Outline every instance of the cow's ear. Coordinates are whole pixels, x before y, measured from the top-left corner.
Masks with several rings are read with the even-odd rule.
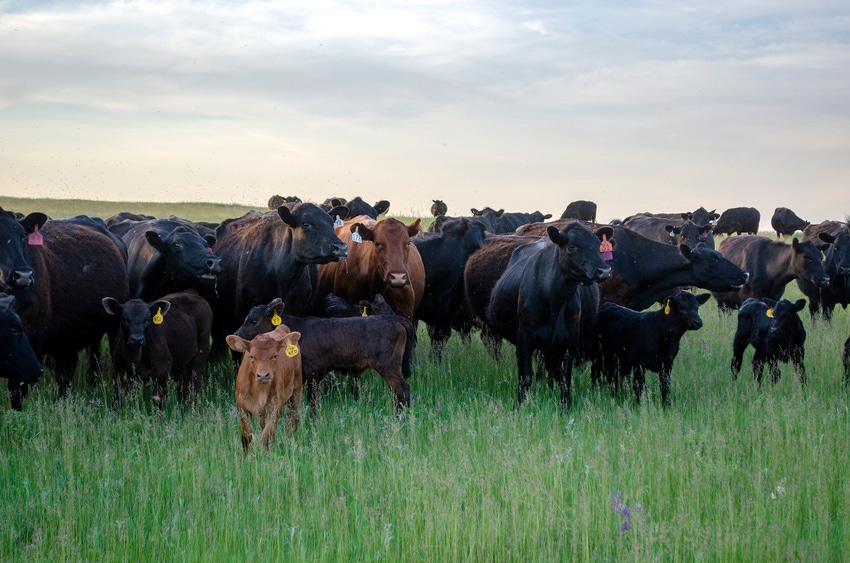
[[[692,261],[693,254],[691,248],[685,244],[681,244],[680,246],[679,244],[679,250],[680,252],[687,260]]]
[[[458,228],[459,234],[463,235],[468,231],[469,227],[469,222],[463,217],[461,217],[458,223]]]
[[[504,215],[505,211],[504,209],[501,209],[495,213],[496,218],[500,218]]]
[[[386,200],[381,200],[377,202],[372,206],[376,209],[377,215],[381,215],[386,213],[390,206],[390,202]]]
[[[421,230],[420,224],[422,219],[418,218],[407,226],[408,237],[412,238],[418,234]]]
[[[345,203],[342,199],[338,198],[332,198],[330,204],[331,202],[331,206],[336,207],[344,206],[346,204]]]
[[[685,220],[691,220],[692,216],[692,213],[688,212],[684,213],[681,213],[681,217]]]
[[[471,208],[470,210],[473,216],[477,216],[481,214],[481,212],[475,208]]]
[[[547,229],[547,233],[551,241],[556,244],[560,246],[564,245],[565,239],[557,228],[553,226],[549,226]]]
[[[229,347],[233,350],[237,352],[246,352],[248,348],[250,342],[234,334],[226,336],[226,341]]]
[[[362,223],[358,222],[351,225],[349,229],[353,234],[356,230],[363,240],[374,241],[374,234],[372,230],[371,230]]]
[[[798,250],[799,244],[800,244],[798,239],[796,238],[792,238],[792,248],[796,251],[800,251]]]
[[[667,225],[663,228],[665,228],[665,231],[672,234],[675,228],[673,225]]]
[[[290,329],[285,325],[282,324],[277,326],[274,330],[266,334],[276,342],[282,342],[290,332]]]
[[[710,233],[712,228],[711,224],[709,224],[702,226],[700,229],[700,234],[706,233]]]
[[[614,246],[616,244],[613,238],[614,234],[613,228],[605,226],[607,227],[601,227],[594,232],[601,242],[604,234],[607,239],[609,243],[610,241]]]
[[[164,253],[167,245],[164,243],[159,234],[156,231],[150,230],[145,232],[145,237],[149,244],[160,252]]]
[[[543,214],[543,219],[546,220],[550,219],[553,215],[551,214],[545,214],[544,216]]]
[[[835,238],[834,236],[830,234],[825,232],[821,232],[818,236],[820,240],[829,244],[833,244],[835,242]]]
[[[328,211],[328,213],[332,218],[336,218],[338,216],[342,221],[348,218],[350,214],[349,208],[343,205],[337,205]]]
[[[827,243],[825,243],[817,246],[817,248],[822,252],[827,252],[831,245]]]
[[[267,308],[272,311],[274,311],[280,314],[284,311],[285,305],[281,298],[274,298],[267,306]]]
[[[212,247],[216,244],[217,240],[215,236],[216,235],[208,234],[202,237],[208,247]]]
[[[151,315],[155,315],[158,313],[163,316],[167,314],[171,307],[171,303],[166,300],[160,299],[151,304],[150,307]]]
[[[290,209],[286,206],[282,206],[277,209],[278,214],[283,222],[292,228],[295,228],[299,226],[299,223],[296,217],[292,214]]]
[[[39,212],[34,212],[27,215],[19,221],[24,228],[26,233],[32,233],[37,225],[40,230],[48,219],[46,214]]]
[[[285,346],[296,345],[299,343],[301,337],[301,333],[297,331],[293,331],[295,332],[290,332],[286,334],[281,345]]]
[[[710,299],[711,295],[710,293],[704,293],[696,296],[696,298],[699,304],[702,305],[704,304]]]
[[[102,304],[104,308],[108,314],[117,316],[122,315],[122,308],[119,302],[115,299],[111,297],[104,297],[102,300]]]
[[[802,311],[806,304],[806,300],[804,299],[799,299],[794,303],[794,307],[796,311]]]

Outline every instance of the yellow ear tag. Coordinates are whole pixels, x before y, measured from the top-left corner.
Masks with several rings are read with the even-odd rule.
[[[285,349],[285,353],[287,357],[294,357],[298,355],[299,351],[299,349],[297,345],[293,344],[288,344]]]
[[[367,317],[368,316],[367,311],[367,307],[364,306],[363,309],[361,316],[363,317]]]
[[[664,314],[669,316],[671,308],[670,307],[670,302],[669,298],[666,302],[664,310]]]
[[[157,312],[152,318],[152,322],[157,325],[162,324],[163,320],[163,316],[161,312],[161,308],[158,308]]]
[[[277,326],[281,324],[282,320],[280,316],[279,316],[277,312],[274,312],[273,316],[271,318],[271,323],[273,326]]]
[[[766,312],[766,316],[769,318],[774,318],[773,308],[768,308]]]

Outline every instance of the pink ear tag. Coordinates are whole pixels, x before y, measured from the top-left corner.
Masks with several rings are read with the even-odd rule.
[[[607,235],[603,234],[603,238],[599,248],[599,250],[602,255],[603,260],[608,261],[613,260],[613,246],[611,242],[607,240]]]
[[[43,246],[43,236],[38,230],[38,225],[34,225],[34,231],[28,235],[27,239],[27,243],[32,246]]]
[[[214,253],[212,248],[209,246],[206,247],[206,248],[209,253],[212,254]]]
[[[708,230],[704,231],[700,234],[700,239],[704,241],[707,240],[708,234]]]

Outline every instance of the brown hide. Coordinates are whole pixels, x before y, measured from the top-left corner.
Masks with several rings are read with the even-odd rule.
[[[226,339],[229,346],[237,352],[243,352],[243,357],[237,373],[236,388],[236,405],[241,427],[242,446],[246,453],[254,435],[252,416],[258,417],[260,423],[263,444],[267,450],[274,442],[277,424],[285,404],[289,404],[286,415],[286,430],[291,434],[296,430],[300,417],[299,411],[302,399],[302,374],[301,354],[298,344],[301,336],[300,332],[290,332],[286,325],[279,325],[274,331],[257,335],[253,340],[247,340],[235,335],[229,335]],[[294,356],[288,350],[295,351]]]
[[[350,302],[373,299],[377,293],[381,295],[397,314],[412,320],[414,311],[421,301],[425,286],[425,271],[419,252],[409,240],[420,231],[419,218],[407,226],[393,217],[377,221],[365,216],[359,216],[349,220],[335,231],[338,237],[347,244],[349,251],[348,258],[340,262],[320,265],[317,298],[332,292]],[[353,242],[351,235],[355,232],[362,237],[362,243]]]

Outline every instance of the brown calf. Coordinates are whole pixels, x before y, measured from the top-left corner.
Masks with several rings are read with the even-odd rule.
[[[226,336],[226,341],[232,350],[244,353],[237,375],[236,386],[236,405],[241,427],[242,446],[246,453],[254,435],[252,416],[259,418],[263,443],[267,450],[274,442],[277,425],[285,404],[289,404],[286,415],[286,430],[290,435],[296,430],[300,419],[299,411],[302,399],[302,374],[301,355],[298,343],[302,333],[291,332],[286,325],[279,325],[271,332],[259,334],[250,341],[235,335]]]

